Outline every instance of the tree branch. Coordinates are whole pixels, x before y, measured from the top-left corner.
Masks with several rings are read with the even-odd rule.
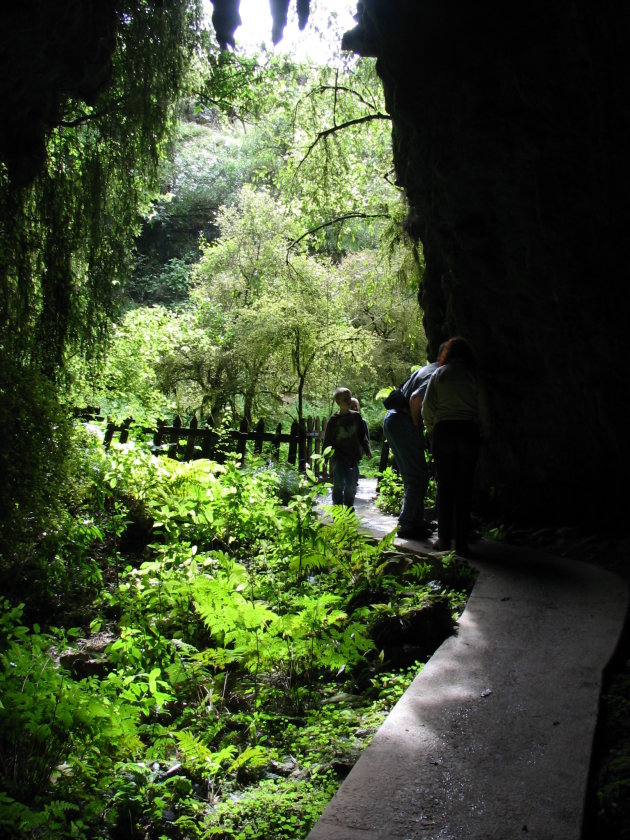
[[[343,123],[337,124],[318,133],[315,139],[310,145],[301,160],[297,168],[299,169],[319,142],[326,139],[331,135],[338,131],[351,127],[355,125],[361,124],[375,120],[385,120],[392,121],[389,115],[378,112],[349,120]]]
[[[349,94],[357,99],[362,104],[374,111],[376,111],[375,105],[369,102],[357,91],[351,88],[341,85],[325,85],[324,84],[312,89],[308,95],[312,96],[330,91],[335,91],[335,100],[337,92],[344,92]]]
[[[308,230],[296,239],[289,243],[287,250],[287,256],[286,261],[288,264],[289,256],[289,252],[301,241],[308,236],[313,234],[325,228],[352,218],[361,218],[365,219],[374,218],[390,218],[389,214],[385,213],[375,213],[353,212],[338,216],[315,227]]]
[[[75,118],[73,119],[60,119],[58,125],[64,128],[75,128],[87,122],[99,119],[111,112],[112,108],[118,107],[122,104],[122,100],[120,99],[110,104],[107,108],[100,111],[93,111],[89,114],[83,113]]]

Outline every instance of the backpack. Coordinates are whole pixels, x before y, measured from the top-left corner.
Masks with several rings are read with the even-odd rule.
[[[384,407],[388,410],[405,411],[409,411],[409,403],[401,388],[396,388],[390,392],[390,393],[383,401]]]

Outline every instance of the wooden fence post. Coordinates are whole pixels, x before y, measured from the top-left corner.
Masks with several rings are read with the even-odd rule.
[[[247,420],[244,417],[241,421],[239,428],[239,435],[237,447],[237,451],[241,458],[242,463],[245,463],[246,450],[248,426]]]
[[[211,434],[205,434],[202,439],[201,446],[201,457],[210,459],[213,455],[218,433],[214,432]],[[213,417],[208,417],[204,426],[208,429],[214,429]]]
[[[321,422],[320,417],[316,417],[315,420],[314,427],[315,435],[313,447],[314,453],[318,457],[321,451],[321,440],[319,436],[320,432]],[[317,457],[313,465],[312,464],[315,476],[318,480],[321,470],[321,466],[319,458]]]
[[[322,457],[321,466],[322,464],[321,473],[322,478],[325,482],[329,480],[329,475],[330,471],[329,466],[329,461],[323,458]],[[321,450],[322,456],[324,451],[323,441],[327,425],[327,418],[322,418],[321,427],[322,436],[321,439]]]
[[[166,420],[161,419],[157,421],[157,426],[154,432],[153,439],[153,449],[158,452],[160,447],[163,441],[164,437],[164,433],[163,428],[166,424]]]
[[[133,417],[129,417],[124,420],[122,429],[120,430],[119,441],[122,444],[126,443],[128,439],[130,426],[133,421]]]
[[[177,414],[173,421],[173,429],[169,435],[169,440],[170,444],[168,448],[168,458],[177,459],[179,447],[179,441],[180,431],[182,424],[181,417]]]
[[[187,434],[187,439],[183,459],[185,461],[193,460],[195,440],[195,433],[197,429],[198,423],[196,415],[193,415],[189,426],[189,430]]]
[[[280,455],[280,444],[281,442],[280,437],[282,433],[282,428],[281,423],[278,423],[272,444],[273,449],[275,454],[276,461],[279,461]]]
[[[288,458],[288,464],[296,465],[298,446],[299,426],[297,421],[293,421],[291,425]]]
[[[313,438],[314,424],[313,418],[309,416],[306,422],[306,430],[307,434],[305,444],[305,462],[312,467]]]
[[[105,432],[103,441],[105,449],[108,450],[110,446],[116,427],[112,420],[108,418]]]
[[[304,473],[306,466],[306,451],[307,431],[304,419],[302,419],[299,424],[298,429],[298,452],[299,456],[298,467],[299,472]]]
[[[263,436],[265,429],[264,421],[261,417],[256,425],[254,429],[255,438],[254,441],[254,454],[262,455],[263,441]]]

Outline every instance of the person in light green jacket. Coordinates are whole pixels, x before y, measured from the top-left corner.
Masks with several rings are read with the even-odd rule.
[[[467,340],[459,335],[446,341],[438,359],[438,367],[431,376],[422,405],[422,415],[429,438],[436,469],[438,520],[438,539],[432,544],[436,550],[449,551],[454,535],[456,552],[469,557],[472,553],[468,545],[474,476],[481,440],[486,440],[490,433],[489,415],[485,393],[477,374],[477,366],[473,351]]]

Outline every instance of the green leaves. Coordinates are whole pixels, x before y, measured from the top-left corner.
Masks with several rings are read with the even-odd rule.
[[[111,50],[111,74],[90,105],[60,93],[58,123],[48,132],[45,157],[36,180],[23,190],[12,190],[8,183],[0,183],[2,205],[11,211],[2,215],[2,239],[10,245],[1,252],[0,281],[11,316],[1,334],[3,350],[17,358],[32,358],[49,374],[63,366],[66,350],[82,352],[98,343],[120,303],[119,288],[129,268],[139,209],[147,200],[156,179],[156,165],[172,122],[173,110],[191,54],[194,25],[187,0],[177,0],[156,15],[150,3],[127,2],[114,30],[103,38],[103,58],[107,65],[107,50]]]
[[[232,761],[237,751],[235,746],[229,745],[215,752],[205,745],[200,737],[196,737],[188,732],[175,731],[173,735],[177,742],[184,758],[190,766],[199,772],[203,778],[212,778],[218,773],[223,765]]]
[[[20,826],[52,825],[58,836],[116,832],[121,819],[138,831],[171,834],[175,826],[188,837],[251,834],[262,829],[283,840],[306,834],[338,784],[330,765],[341,756],[350,764],[402,690],[407,676],[387,676],[385,652],[376,651],[371,633],[378,621],[411,614],[431,598],[448,598],[445,585],[427,580],[458,578],[458,568],[416,563],[394,551],[392,535],[377,543],[361,534],[355,514],[335,508],[331,521],[322,521],[318,488],[297,480],[287,505],[279,496],[280,478],[260,463],[244,471],[228,459],[224,465],[201,461],[184,464],[147,455],[133,444],[113,449],[97,473],[105,489],[93,499],[116,520],[100,530],[122,536],[116,505],[125,502],[125,511],[139,506],[154,525],[153,538],[141,556],[120,556],[119,577],[101,597],[102,616],[91,617],[91,632],[115,634],[95,675],[79,681],[58,666],[56,648],[76,635],[74,629],[49,636],[22,625],[22,608],[0,603],[0,776],[7,794],[0,796],[0,819],[19,837]],[[92,534],[92,520],[87,515],[79,533]],[[447,604],[447,612],[461,607],[462,593]],[[277,815],[280,800],[286,813]]]

